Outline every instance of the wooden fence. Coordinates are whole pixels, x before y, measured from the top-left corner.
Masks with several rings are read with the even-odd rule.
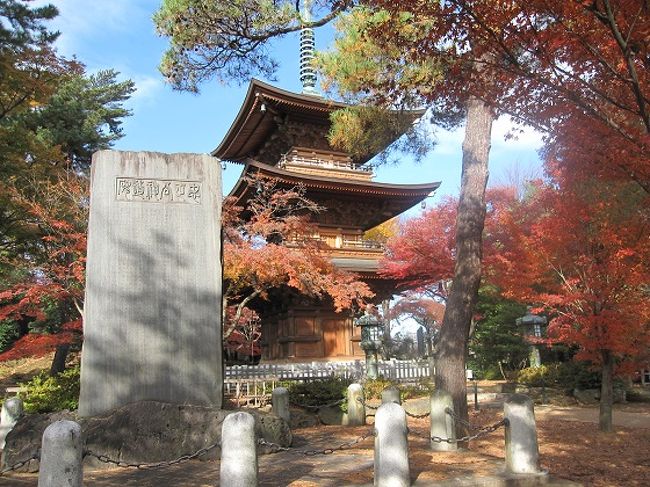
[[[303,381],[336,376],[351,379],[362,379],[365,373],[365,362],[358,360],[346,362],[325,362],[243,365],[225,366],[225,379],[261,379],[294,380]],[[429,362],[420,360],[399,360],[394,359],[378,362],[378,369],[380,376],[398,382],[413,382],[431,375]]]
[[[270,395],[277,382],[284,380],[307,381],[333,377],[339,377],[354,380],[361,380],[365,375],[365,362],[357,360],[348,362],[322,362],[300,363],[245,365],[226,366],[224,372],[224,391],[226,396],[235,402],[239,406],[243,405],[262,406],[270,401]],[[378,366],[379,375],[395,382],[411,383],[431,376],[431,367],[428,361],[406,360],[394,360],[379,361]]]

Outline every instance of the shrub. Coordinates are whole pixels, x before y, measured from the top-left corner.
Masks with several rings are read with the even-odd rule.
[[[288,389],[290,402],[297,405],[309,407],[321,406],[332,403],[341,399],[345,400],[347,396],[347,388],[352,382],[351,380],[338,377],[316,380],[309,382],[283,382],[282,385]],[[346,405],[341,408],[346,410]]]
[[[550,365],[541,365],[537,367],[529,367],[519,371],[516,378],[518,382],[529,386],[538,387],[543,385],[548,386],[552,386],[557,383],[558,373],[558,364],[552,364]]]
[[[524,384],[535,387],[539,387],[543,385],[551,387],[557,387],[567,391],[575,389],[587,389],[600,388],[601,382],[600,372],[585,362],[569,361],[568,362],[556,363],[523,369],[517,374],[517,381]],[[620,381],[616,381],[615,385],[620,385]]]
[[[494,365],[482,370],[476,370],[474,371],[476,375],[477,379],[492,380],[503,380],[503,376],[498,366]]]
[[[363,383],[363,388],[365,399],[381,399],[382,391],[386,388],[396,384],[387,379],[381,377],[376,379],[368,379]]]
[[[429,395],[433,391],[434,386],[430,379],[422,379],[416,384],[400,384],[384,378],[380,378],[372,380],[368,380],[363,384],[365,399],[381,399],[382,392],[386,387],[394,386],[398,388],[400,392],[400,397],[402,401],[407,399]]]
[[[73,367],[57,375],[52,377],[43,372],[28,382],[20,385],[21,389],[19,396],[24,402],[24,408],[26,413],[44,413],[65,410],[74,410],[78,408],[80,381],[80,367]]]
[[[600,372],[596,369],[591,367],[585,362],[570,361],[559,364],[558,369],[558,379],[557,377],[558,386],[568,391],[575,389],[587,389],[600,388],[601,384],[601,379]]]
[[[0,323],[0,352],[3,352],[11,346],[15,340],[19,338],[20,334],[20,329],[19,325],[16,321],[12,320],[2,320]]]

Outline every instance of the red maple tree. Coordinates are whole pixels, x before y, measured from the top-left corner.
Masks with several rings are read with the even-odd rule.
[[[7,320],[22,324],[20,336],[11,349],[0,354],[0,361],[24,357],[45,355],[61,344],[68,344],[79,339],[82,325],[81,312],[83,305],[87,210],[85,195],[87,194],[87,180],[70,173],[62,173],[55,181],[34,181],[32,194],[28,196],[16,190],[10,190],[13,204],[21,206],[30,221],[25,222],[35,235],[37,244],[31,247],[26,258],[9,262],[17,268],[23,269],[24,279],[0,292],[0,321]]]
[[[646,353],[650,344],[650,294],[646,285],[650,280],[650,223],[647,212],[649,196],[631,183],[607,182],[556,167],[548,184],[540,185],[531,197],[516,204],[502,223],[512,237],[508,254],[503,254],[497,263],[495,276],[507,295],[528,303],[535,303],[552,317],[548,329],[549,336],[554,341],[577,346],[579,350],[576,358],[587,360],[601,367],[602,376],[600,428],[604,431],[611,431],[612,381],[616,366],[621,366]]]
[[[388,241],[385,257],[381,264],[381,274],[400,279],[405,288],[416,289],[444,299],[446,295],[446,284],[453,276],[455,261],[457,199],[448,197],[434,207],[425,211],[418,217],[407,220],[400,227],[399,234]],[[508,219],[510,208],[517,198],[515,188],[505,186],[488,188],[486,195],[487,206],[485,227],[483,237],[484,246],[483,253],[484,273],[491,274],[495,262],[502,261],[512,245],[512,235],[506,231],[503,222]]]
[[[357,279],[354,274],[337,269],[330,261],[327,251],[321,242],[310,238],[315,228],[310,221],[313,213],[320,211],[319,207],[305,196],[301,187],[283,188],[273,179],[256,178],[249,181],[257,190],[254,197],[247,202],[246,208],[236,207],[228,199],[224,204],[224,294],[224,336],[227,340],[236,329],[242,316],[254,299],[266,299],[271,289],[287,286],[302,294],[319,299],[331,299],[336,310],[340,311],[355,305],[362,307],[364,299],[374,296],[367,285]]]

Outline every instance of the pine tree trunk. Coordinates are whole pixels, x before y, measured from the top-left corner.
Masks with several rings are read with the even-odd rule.
[[[457,217],[456,256],[455,271],[437,346],[435,383],[437,388],[451,393],[456,414],[467,421],[468,418],[465,367],[469,333],[472,319],[475,309],[481,277],[482,237],[485,218],[485,190],[487,184],[491,129],[494,116],[490,107],[480,100],[470,97],[467,104],[467,125],[463,144],[462,177]],[[463,435],[463,427],[459,425],[457,435]]]
[[[613,384],[614,358],[610,351],[606,350],[601,352],[602,360],[601,393],[600,401],[599,422],[600,431],[604,432],[613,432],[612,417],[613,393]]]

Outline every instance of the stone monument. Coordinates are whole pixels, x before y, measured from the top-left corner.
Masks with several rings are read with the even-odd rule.
[[[84,316],[84,340],[81,364],[80,416],[93,416],[138,400],[155,400],[173,403],[221,407],[222,396],[221,255],[221,178],[219,161],[207,155],[140,152],[101,151],[93,155]]]

